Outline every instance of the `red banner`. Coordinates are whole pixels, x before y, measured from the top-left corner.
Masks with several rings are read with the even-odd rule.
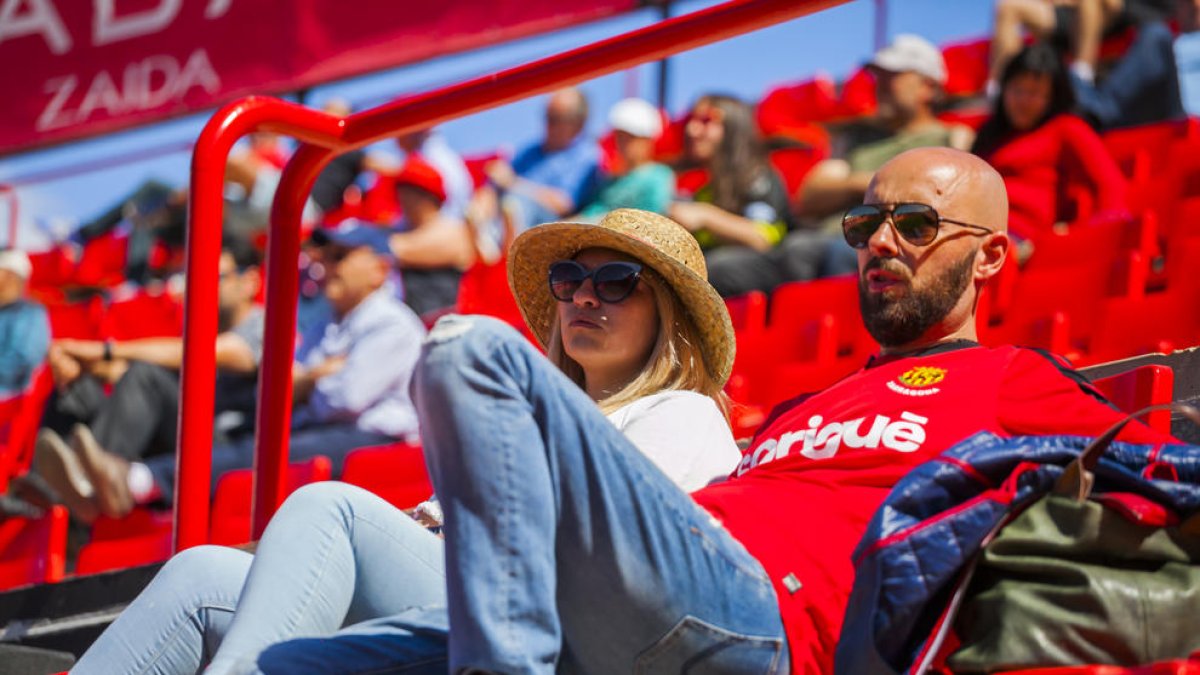
[[[548,31],[634,9],[637,0],[432,0],[401,2],[394,0],[31,0],[0,0],[0,154],[117,130],[215,106],[244,95],[292,91],[329,81]]]

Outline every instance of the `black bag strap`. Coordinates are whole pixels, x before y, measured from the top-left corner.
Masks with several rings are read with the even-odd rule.
[[[1127,416],[1113,425],[1101,435],[1093,440],[1080,454],[1077,458],[1068,465],[1054,487],[1053,493],[1071,497],[1079,501],[1084,501],[1090,496],[1094,483],[1094,476],[1092,472],[1101,455],[1128,423],[1139,417],[1152,412],[1165,409],[1180,413],[1194,423],[1200,426],[1200,410],[1191,405],[1178,402],[1173,402],[1147,406]]]

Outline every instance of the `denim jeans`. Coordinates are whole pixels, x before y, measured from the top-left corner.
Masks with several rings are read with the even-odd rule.
[[[1100,129],[1109,129],[1144,124],[1186,117],[1180,97],[1180,88],[1173,45],[1174,37],[1169,28],[1162,22],[1151,22],[1140,26],[1136,37],[1125,54],[1107,76],[1095,85],[1086,83],[1072,73],[1072,81],[1079,109],[1092,118]]]
[[[774,590],[760,564],[710,516],[681,491],[610,424],[591,400],[505,323],[481,317],[445,317],[430,334],[413,385],[431,475],[446,515],[446,557],[450,672],[478,670],[505,673],[784,673],[788,668],[785,639]],[[436,654],[422,650],[439,636],[434,617],[398,617],[324,641],[299,640],[279,644],[264,652],[258,663],[268,673],[284,658],[292,658],[293,672],[318,672],[322,657],[329,672],[404,672]],[[339,649],[342,639],[370,650]]]
[[[255,672],[259,653],[273,643],[308,636],[331,636],[343,626],[379,617],[432,616],[445,633],[445,603],[442,542],[390,504],[355,486],[329,482],[302,487],[285,502],[266,530],[255,555],[224,547],[206,546],[189,549],[172,558],[132,605],[104,632],[71,672],[79,675],[133,673],[195,673],[212,660],[207,673]],[[446,672],[444,639],[426,644],[413,640],[427,654],[441,654],[437,667],[427,660],[431,672]],[[356,628],[370,631],[370,622]]]

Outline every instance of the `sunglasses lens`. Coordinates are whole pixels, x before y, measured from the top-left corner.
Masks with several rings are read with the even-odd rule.
[[[549,271],[549,283],[552,296],[557,300],[564,302],[572,301],[575,293],[581,285],[583,280],[587,277],[587,271],[580,265],[573,261],[559,261],[551,264]]]
[[[885,216],[877,207],[866,205],[861,205],[848,210],[843,219],[843,231],[845,239],[852,248],[864,248],[868,241],[884,220]]]
[[[593,273],[593,280],[597,296],[603,301],[611,303],[619,302],[629,296],[637,286],[641,269],[639,265],[623,262],[615,262],[602,265],[595,269]]]
[[[931,243],[936,236],[938,228],[938,220],[936,212],[931,207],[921,204],[902,204],[896,208],[893,214],[893,221],[898,232],[906,240],[917,245],[925,245]]]

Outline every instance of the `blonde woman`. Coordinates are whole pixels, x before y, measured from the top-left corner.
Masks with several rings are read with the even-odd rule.
[[[208,664],[206,673],[263,672],[367,672],[377,665],[360,659],[379,652],[372,645],[399,623],[428,625],[431,657],[421,657],[422,666],[400,672],[446,672],[444,626],[447,601],[442,540],[390,505],[366,491],[336,482],[304,487],[289,498],[267,528],[255,555],[223,547],[198,547],[175,556],[148,587],[81,658],[73,673],[194,673]],[[614,210],[598,224],[554,223],[529,230],[515,240],[510,256],[510,283],[526,320],[556,368],[538,366],[537,376],[568,400],[587,396],[615,427],[661,471],[689,492],[730,473],[740,458],[726,420],[723,387],[734,357],[733,331],[724,304],[705,279],[704,259],[693,237],[674,222],[646,211]],[[495,333],[497,344],[515,342],[515,331],[483,317],[451,317],[436,328],[429,339],[435,343],[464,331]],[[259,657],[276,642],[332,635],[319,649],[319,664],[294,653],[269,668]],[[485,404],[475,414],[489,418]]]

